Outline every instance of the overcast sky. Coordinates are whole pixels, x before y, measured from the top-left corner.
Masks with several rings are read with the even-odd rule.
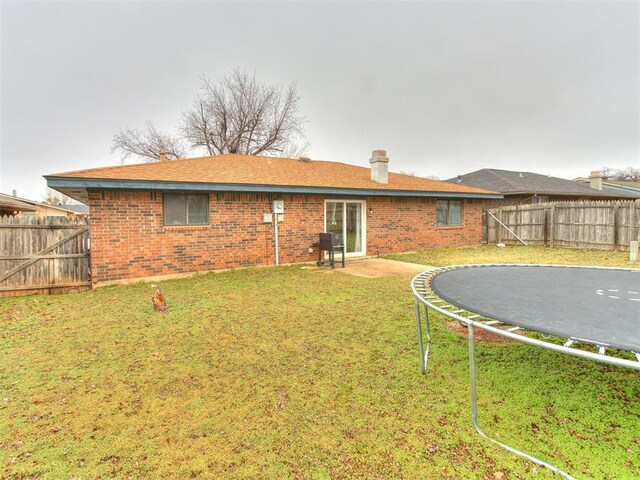
[[[143,127],[147,118],[170,130],[198,92],[202,74],[215,80],[236,67],[253,72],[265,83],[297,83],[313,159],[332,160],[367,166],[372,149],[387,149],[391,170],[446,178],[483,168],[520,170],[573,178],[603,167],[640,166],[640,2],[377,2],[231,3],[209,2],[15,2],[0,0],[0,191],[41,200],[45,186],[42,174],[117,164],[121,158],[110,150],[113,135],[123,126]]]

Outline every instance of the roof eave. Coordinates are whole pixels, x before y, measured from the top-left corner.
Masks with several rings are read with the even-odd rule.
[[[432,191],[372,189],[328,187],[239,184],[228,184],[189,182],[102,179],[80,178],[53,176],[45,176],[48,187],[56,189],[74,189],[119,190],[191,191],[228,192],[257,193],[306,194],[316,194],[362,196],[392,196],[475,199],[502,199],[503,195],[499,193],[461,192]]]
[[[23,205],[12,203],[6,202],[0,202],[0,208],[7,210],[21,211],[26,212],[34,212],[38,209],[30,205]]]

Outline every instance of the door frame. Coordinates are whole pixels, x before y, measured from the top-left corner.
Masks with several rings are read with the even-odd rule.
[[[327,203],[332,202],[341,202],[344,204],[343,211],[343,235],[346,242],[346,203],[352,203],[361,204],[362,213],[361,226],[361,238],[362,250],[358,252],[354,252],[346,253],[345,257],[358,257],[366,255],[367,241],[367,221],[366,200],[360,200],[336,198],[324,198],[324,209],[323,230],[326,234],[327,228]],[[337,251],[335,255],[340,255]]]

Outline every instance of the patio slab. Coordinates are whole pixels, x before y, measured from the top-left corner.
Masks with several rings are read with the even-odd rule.
[[[346,267],[343,269],[336,265],[336,271],[362,277],[373,278],[388,276],[404,276],[411,277],[426,270],[437,268],[432,266],[379,258],[370,258],[372,259],[354,260],[347,260]]]

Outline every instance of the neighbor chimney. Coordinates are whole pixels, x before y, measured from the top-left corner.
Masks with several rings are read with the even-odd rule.
[[[17,190],[13,189],[12,192],[12,196],[17,197]]]
[[[376,150],[372,152],[372,156],[370,160],[371,168],[371,180],[378,183],[383,184],[388,184],[388,167],[389,159],[386,155],[386,151],[382,150]]]
[[[159,161],[162,162],[167,160],[166,153],[164,152],[160,152],[159,155]]]
[[[592,171],[589,177],[589,184],[590,188],[596,189],[598,190],[602,190],[602,175],[601,171]]]

